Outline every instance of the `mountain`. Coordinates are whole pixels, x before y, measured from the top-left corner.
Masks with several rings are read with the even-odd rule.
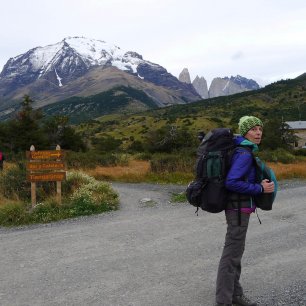
[[[192,84],[197,93],[204,99],[216,97],[221,96],[225,96],[242,92],[250,90],[256,90],[260,88],[256,81],[237,75],[236,77],[232,76],[229,79],[228,77],[220,78],[221,77],[214,78],[208,90],[207,87],[207,83],[204,77],[197,76],[192,82]],[[179,75],[179,80],[187,84],[191,83],[190,75],[188,69],[189,68],[184,68]]]
[[[189,72],[187,68],[184,68],[180,74],[179,75],[179,80],[182,82],[189,84],[191,84],[191,81]]]
[[[209,98],[209,93],[208,91],[207,82],[204,77],[203,77],[195,76],[197,77],[193,80],[192,84],[195,89],[203,99],[205,99]]]
[[[209,91],[209,97],[211,98],[221,96],[225,96],[242,92],[250,90],[256,90],[260,88],[256,81],[242,77],[238,75],[235,77],[231,76],[230,78],[226,77],[222,78],[214,78],[210,86]]]
[[[8,60],[0,74],[0,111],[8,113],[20,103],[24,94],[29,94],[33,100],[37,101],[35,106],[45,105],[59,101],[64,98],[68,98],[73,96],[98,94],[97,88],[101,88],[100,93],[105,89],[100,85],[107,83],[107,89],[118,86],[119,78],[123,80],[128,79],[129,86],[139,86],[146,89],[146,92],[159,107],[172,103],[185,103],[199,100],[200,97],[191,84],[182,83],[164,68],[157,64],[144,60],[142,56],[136,52],[122,50],[118,47],[99,40],[90,39],[82,37],[68,37],[58,43],[42,47],[37,47]],[[96,89],[92,93],[88,85]],[[156,94],[159,90],[163,94]],[[115,78],[115,84],[111,83]],[[105,73],[104,69],[108,69]]]

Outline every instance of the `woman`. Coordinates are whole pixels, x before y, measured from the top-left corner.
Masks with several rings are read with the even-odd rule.
[[[231,305],[248,306],[256,306],[257,304],[251,301],[243,294],[243,290],[239,282],[241,271],[241,260],[244,250],[246,236],[250,215],[256,208],[252,197],[261,193],[270,193],[274,191],[274,183],[264,179],[261,183],[256,182],[255,165],[254,167],[252,152],[256,152],[261,141],[263,130],[263,123],[259,118],[252,116],[245,116],[240,118],[238,126],[241,136],[235,137],[235,142],[238,147],[234,153],[231,162],[231,166],[226,179],[226,187],[230,192],[229,202],[225,213],[227,222],[227,230],[223,252],[220,261],[218,271],[216,287],[216,305],[223,306]]]

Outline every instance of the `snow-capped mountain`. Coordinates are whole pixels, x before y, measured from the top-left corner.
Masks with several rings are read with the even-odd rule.
[[[32,49],[25,53],[10,59],[5,66],[0,76],[3,79],[14,79],[22,77],[23,81],[22,86],[41,78],[49,78],[53,79],[55,85],[61,86],[68,83],[71,80],[84,74],[90,68],[94,66],[112,66],[124,71],[136,74],[138,65],[144,62],[155,68],[159,65],[143,61],[142,56],[134,52],[124,52],[117,46],[108,44],[103,41],[77,37],[68,37],[58,43],[44,47],[39,47]]]
[[[56,101],[55,96],[77,96],[78,92],[74,91],[66,94],[67,87],[74,81],[85,76],[89,72],[97,67],[102,68],[112,67],[129,74],[142,81],[172,90],[177,99],[178,103],[184,103],[194,101],[201,98],[190,84],[185,84],[181,82],[160,65],[144,60],[142,56],[136,52],[130,51],[124,51],[117,46],[98,40],[81,37],[68,37],[55,44],[42,47],[37,47],[30,50],[25,53],[9,59],[0,74],[0,110],[14,101],[20,100],[22,94],[29,94],[37,101]],[[157,96],[153,94],[152,97],[158,104],[163,105]],[[49,99],[50,95],[54,95],[52,99]]]

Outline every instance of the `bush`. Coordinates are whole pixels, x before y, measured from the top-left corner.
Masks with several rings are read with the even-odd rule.
[[[173,154],[154,154],[151,160],[151,171],[156,173],[171,172],[193,172],[194,167],[195,163],[195,158],[192,157],[187,155]]]
[[[1,172],[0,177],[0,192],[5,198],[12,199],[24,201],[29,201],[31,196],[31,184],[26,179],[27,173],[26,168],[24,163],[20,163],[16,166],[10,167],[10,168]],[[38,202],[55,192],[56,188],[55,182],[36,182],[36,195]]]
[[[258,154],[258,155],[261,159],[265,161],[276,162],[280,162],[286,164],[295,162],[297,159],[297,157],[295,155],[284,149],[276,149],[278,150],[269,151],[271,150],[266,150],[259,153]]]
[[[294,150],[293,153],[294,155],[299,156],[306,156],[306,149],[297,149],[299,150]]]
[[[113,153],[99,153],[94,151],[84,152],[74,152],[70,151],[72,152],[67,152],[67,163],[69,168],[83,169],[94,168],[97,166],[108,166],[115,165],[117,164],[119,160],[119,156]]]
[[[25,204],[21,202],[13,202],[11,203],[7,203],[7,204],[0,207],[0,224],[5,226],[14,225],[27,224],[29,219],[28,216],[27,208]]]
[[[28,202],[11,202],[0,207],[0,224],[6,226],[34,223],[44,223],[84,215],[88,215],[118,209],[118,194],[106,183],[97,181],[92,177],[80,172],[74,171],[67,172],[67,180],[63,182],[63,204],[58,204],[52,196],[52,194],[47,194],[48,198],[38,204],[32,209]],[[21,183],[26,179],[23,177],[19,183]],[[3,190],[3,186],[1,184],[1,190]],[[14,182],[17,187],[18,183]]]
[[[19,199],[23,201],[30,199],[30,183],[26,181],[26,169],[24,164],[21,163],[16,166],[10,168],[1,172],[0,177],[0,192],[4,197],[14,199]]]

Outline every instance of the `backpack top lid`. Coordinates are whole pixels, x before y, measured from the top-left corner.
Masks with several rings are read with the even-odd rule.
[[[235,147],[235,144],[233,138],[234,136],[232,130],[228,128],[216,128],[207,133],[200,145],[198,154],[202,154],[208,151],[223,151],[231,149]]]

